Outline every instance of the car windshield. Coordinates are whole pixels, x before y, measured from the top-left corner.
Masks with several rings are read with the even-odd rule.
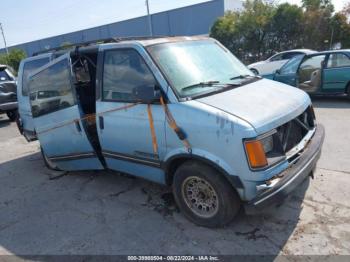
[[[200,40],[196,41],[189,41],[160,44],[148,47],[148,51],[159,66],[178,95],[181,98],[203,95],[231,86],[237,86],[242,84],[245,79],[255,78],[254,74],[233,55],[218,44],[212,40]]]
[[[297,55],[291,59],[280,69],[280,73],[283,74],[295,74],[297,71],[301,61],[304,57],[304,55]]]

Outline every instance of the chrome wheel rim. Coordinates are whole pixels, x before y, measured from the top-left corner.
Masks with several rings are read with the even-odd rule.
[[[216,192],[209,182],[202,178],[195,176],[190,176],[183,181],[182,186],[182,196],[186,204],[191,210],[194,213],[198,216],[205,218],[213,217],[217,213],[219,209],[219,205],[218,196]]]

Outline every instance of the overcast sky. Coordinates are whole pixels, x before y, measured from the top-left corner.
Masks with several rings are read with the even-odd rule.
[[[0,21],[3,25],[8,46],[66,33],[92,27],[140,16],[145,15],[146,11],[145,0],[73,0],[61,0],[57,1],[45,0],[17,0],[15,1],[2,1],[1,6],[1,10]],[[153,13],[175,8],[207,1],[208,0],[149,0],[151,13]],[[333,0],[337,10],[340,10],[344,4],[350,0]],[[300,4],[301,0],[280,0],[280,2],[288,2]],[[0,39],[0,48],[4,47],[2,39]]]

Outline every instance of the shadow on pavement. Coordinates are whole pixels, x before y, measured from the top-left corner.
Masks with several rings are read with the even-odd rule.
[[[317,108],[334,108],[343,109],[350,108],[350,99],[346,98],[348,97],[324,96],[313,96],[315,97],[311,97],[313,104],[314,107]]]
[[[219,229],[210,229],[196,226],[185,219],[175,206],[167,188],[143,180],[104,171],[100,172],[81,172],[69,173],[54,180],[50,180],[50,171],[46,169],[39,153],[36,153],[0,164],[0,253],[11,253],[18,256],[31,255],[59,255],[76,254],[80,255],[155,254],[244,254],[262,254],[276,256],[281,252],[288,254],[288,249],[284,246],[296,227],[302,207],[302,202],[309,183],[305,181],[295,193],[281,207],[256,216],[247,216],[242,211],[228,227]]]
[[[11,121],[6,117],[0,115],[0,128],[10,125]]]

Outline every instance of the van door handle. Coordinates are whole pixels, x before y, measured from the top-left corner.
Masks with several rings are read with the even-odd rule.
[[[75,125],[77,130],[79,131],[77,132],[81,132],[82,131],[79,121],[75,121]]]
[[[99,126],[102,131],[104,128],[104,120],[103,116],[99,116]]]

